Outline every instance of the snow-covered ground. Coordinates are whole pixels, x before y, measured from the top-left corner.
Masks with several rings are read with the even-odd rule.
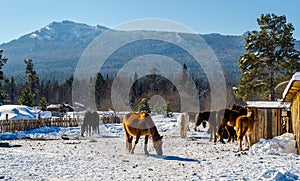
[[[121,124],[114,124],[100,125],[100,136],[80,137],[80,128],[47,127],[25,132],[0,134],[1,143],[9,143],[9,147],[0,147],[0,179],[9,180],[300,180],[300,157],[296,155],[295,142],[292,134],[285,134],[270,140],[261,140],[248,151],[237,152],[238,143],[216,144],[209,142],[209,135],[206,129],[200,127],[201,132],[194,132],[192,123],[188,132],[188,138],[184,139],[180,138],[177,126],[176,119],[171,119],[160,116],[152,116],[160,133],[164,136],[163,150],[164,156],[157,156],[150,140],[148,147],[150,154],[145,156],[143,149],[143,138],[139,141],[134,154],[127,154],[125,148],[125,135]],[[68,140],[62,139],[62,137],[71,138]],[[33,138],[31,139],[17,139],[19,138]]]

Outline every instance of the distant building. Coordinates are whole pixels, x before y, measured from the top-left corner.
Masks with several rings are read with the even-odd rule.
[[[47,106],[46,110],[48,111],[55,112],[60,112],[61,104],[49,104],[51,105]],[[73,112],[74,110],[74,108],[68,104],[64,104],[64,108],[65,108],[67,112]]]

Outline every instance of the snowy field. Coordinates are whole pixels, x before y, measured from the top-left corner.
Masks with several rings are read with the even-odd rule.
[[[200,127],[201,132],[194,132],[192,123],[186,139],[180,139],[176,119],[171,119],[160,116],[152,116],[160,133],[163,137],[163,156],[157,156],[150,139],[148,147],[150,154],[145,156],[143,149],[143,139],[140,140],[135,150],[135,154],[127,154],[125,148],[125,135],[121,124],[114,124],[100,125],[100,136],[80,137],[80,128],[46,127],[26,132],[0,134],[1,144],[8,143],[10,147],[0,147],[0,179],[7,180],[300,180],[300,157],[296,155],[295,142],[292,134],[286,134],[271,140],[263,140],[252,146],[249,151],[237,152],[238,147],[237,143],[215,144],[209,141],[209,135],[206,129]],[[69,140],[62,139],[62,137],[69,138]]]

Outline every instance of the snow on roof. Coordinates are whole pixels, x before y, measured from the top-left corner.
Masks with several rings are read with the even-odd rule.
[[[283,101],[287,102],[291,102],[293,99],[293,98],[300,89],[300,72],[296,72],[291,79],[283,93]]]
[[[48,106],[47,105],[47,109],[59,109],[60,108],[60,104],[52,104]]]
[[[288,103],[277,101],[247,101],[247,107],[265,108],[285,108],[290,107],[290,103]]]
[[[48,109],[60,109],[61,104],[52,104],[46,107]],[[64,104],[65,106],[69,108],[74,108],[72,106],[68,104]]]
[[[38,109],[22,105],[2,105],[4,106],[0,106],[0,120],[6,120],[6,113],[8,116],[8,120],[32,120],[36,119],[40,111]]]

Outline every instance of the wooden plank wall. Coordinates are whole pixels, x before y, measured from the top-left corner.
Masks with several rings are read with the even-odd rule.
[[[261,138],[266,139],[270,139],[275,137],[281,135],[281,128],[282,130],[281,123],[281,109],[276,109],[258,108],[250,108],[250,110],[254,111],[254,117],[255,121],[254,128],[253,132],[251,136],[252,144],[258,142]]]
[[[256,108],[248,108],[252,111],[253,111],[255,116],[254,117],[255,120],[253,134],[252,132],[251,139],[251,144],[253,144],[259,141],[260,137],[260,135],[263,135],[263,127],[264,121],[261,121],[259,125],[258,119],[259,120],[262,120],[261,116],[258,113],[258,109]]]
[[[295,136],[296,141],[298,149],[298,153],[300,156],[300,92],[298,92],[296,96],[292,102],[291,112],[292,122],[293,132]]]

